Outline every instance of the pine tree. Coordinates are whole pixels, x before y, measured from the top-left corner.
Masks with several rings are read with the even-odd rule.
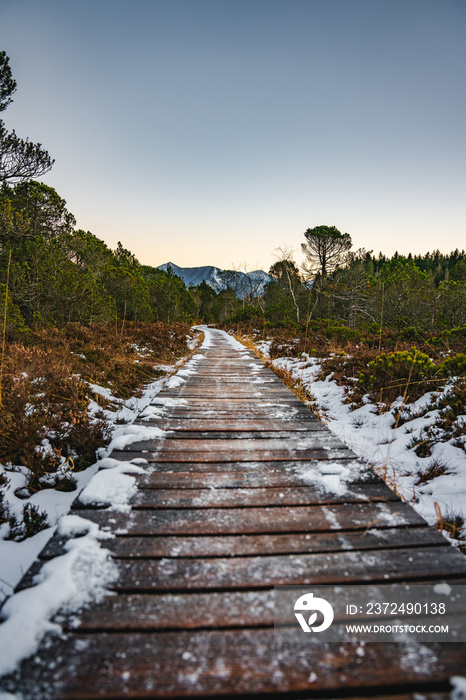
[[[20,182],[41,176],[50,170],[54,162],[40,143],[33,143],[27,139],[22,139],[17,136],[14,130],[10,132],[6,128],[4,122],[0,119],[0,182],[10,181],[15,182]],[[11,95],[16,91],[16,81],[13,79],[8,57],[5,52],[1,50],[0,55],[0,111],[4,111],[12,100]]]

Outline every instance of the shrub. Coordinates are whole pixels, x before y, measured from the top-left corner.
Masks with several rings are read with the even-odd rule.
[[[411,381],[418,381],[432,375],[435,366],[428,356],[416,349],[411,350],[395,352],[387,354],[383,353],[377,356],[374,360],[369,362],[369,368],[371,383],[379,387],[385,384],[397,383],[401,384],[409,379]]]
[[[438,371],[439,376],[444,377],[450,377],[454,376],[459,377],[466,377],[466,354],[461,353],[459,354],[448,358],[439,366]]]
[[[368,388],[370,392],[379,393],[379,401],[390,402],[394,400],[409,387],[411,401],[415,400],[435,385],[430,385],[428,380],[432,379],[435,373],[435,366],[428,355],[415,348],[408,350],[387,353],[382,353],[369,362],[367,372],[360,372],[359,382]]]
[[[326,337],[340,343],[344,343],[351,342],[356,343],[361,341],[362,335],[360,330],[347,328],[348,327],[336,324],[329,327],[325,332]]]
[[[450,330],[449,334],[452,338],[461,340],[465,341],[466,339],[466,324],[465,326],[461,326]]]
[[[30,504],[26,504],[23,509],[24,539],[30,537],[47,528],[48,527],[47,516],[46,512],[40,512],[36,505]]]
[[[405,327],[399,334],[399,338],[403,340],[416,341],[422,341],[422,336],[419,332],[415,327]]]

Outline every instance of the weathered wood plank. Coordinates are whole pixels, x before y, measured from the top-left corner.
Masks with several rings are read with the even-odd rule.
[[[213,628],[263,626],[274,626],[274,590],[246,591],[197,593],[183,594],[156,594],[152,595],[142,594],[116,595],[108,598],[95,610],[85,611],[80,622],[79,631],[128,630],[142,629],[147,630]]]
[[[123,461],[138,460],[145,468],[145,473],[138,476],[138,484],[142,487],[152,487],[179,488],[185,482],[184,488],[209,488],[242,486],[247,487],[291,486],[309,484],[314,468],[322,475],[331,474],[330,470],[340,465],[350,472],[344,480],[349,485],[356,483],[381,483],[381,479],[372,469],[352,459],[330,461],[295,461],[269,462],[265,461],[247,462],[179,462],[150,460],[147,453],[114,451],[111,457]]]
[[[282,421],[237,419],[229,422],[215,419],[206,419],[200,420],[187,417],[183,419],[174,420],[169,417],[154,417],[148,419],[140,418],[136,420],[135,424],[149,425],[153,424],[162,427],[167,431],[174,431],[188,435],[192,433],[206,433],[212,436],[218,433],[222,435],[239,435],[244,432],[253,434],[254,432],[267,433],[272,437],[274,432],[282,433],[285,431],[289,433],[325,432],[328,428],[315,417],[314,421],[305,424],[301,421],[286,421],[285,425]]]
[[[120,575],[113,588],[118,591],[139,591],[186,590],[260,588],[276,585],[294,585],[342,583],[412,581],[429,579],[434,571],[434,578],[466,576],[466,560],[463,555],[452,556],[449,548],[437,547],[384,550],[350,551],[326,553],[215,558],[165,558],[158,560],[143,559],[117,560]]]
[[[41,671],[48,674],[55,689],[55,696],[65,700],[132,697],[137,698],[243,695],[300,691],[315,696],[320,691],[340,691],[357,690],[378,695],[378,688],[386,692],[421,692],[424,687],[432,689],[432,684],[444,682],[447,691],[449,677],[464,674],[465,646],[461,644],[411,644],[408,652],[403,644],[366,644],[361,655],[359,643],[339,645],[319,642],[304,644],[292,629],[274,637],[273,629],[260,629],[151,633],[74,634],[65,646],[61,655],[68,662],[60,665],[60,657],[55,659],[54,669]]]
[[[298,431],[255,431],[244,430],[240,431],[216,430],[211,430],[197,431],[180,429],[180,430],[167,431],[163,439],[172,442],[176,440],[183,441],[189,440],[196,441],[195,446],[200,445],[199,441],[206,443],[219,440],[226,441],[238,441],[247,440],[268,441],[271,445],[274,440],[278,446],[282,440],[286,440],[290,442],[290,446],[295,442],[300,440],[313,440],[315,444],[325,445],[337,441],[339,445],[343,444],[334,435],[327,435],[320,430]],[[232,446],[236,446],[246,447],[241,442],[235,442]]]
[[[238,591],[222,591],[166,593],[121,593],[107,597],[98,609],[85,611],[80,621],[79,632],[88,631],[119,631],[191,629],[201,629],[259,627],[274,627],[274,615],[275,593],[273,589],[258,590],[250,589]],[[442,624],[454,624],[454,617],[466,613],[464,601],[457,601],[448,616],[442,617]],[[363,585],[367,599],[379,599],[384,584],[369,584]],[[355,618],[344,609],[335,610],[335,621],[355,623]],[[374,622],[393,622],[393,618],[377,611],[370,619]],[[431,620],[417,616],[416,623],[428,624]]]
[[[297,464],[288,462],[276,463],[257,462],[248,464],[231,462],[226,464],[178,463],[153,464],[148,468],[153,470],[138,477],[138,488],[172,488],[176,489],[203,488],[253,488],[290,487],[309,484],[309,476],[308,472],[318,468],[321,474],[325,474],[325,466],[320,462],[305,462]],[[380,477],[371,469],[351,460],[339,460],[338,464],[349,470],[350,475],[347,481],[348,488],[355,484],[384,483]],[[119,459],[127,459],[126,453],[119,453]],[[112,456],[116,457],[116,452]]]
[[[213,451],[225,453],[238,450],[247,451],[272,451],[287,452],[291,454],[303,452],[309,450],[330,450],[335,451],[348,449],[341,440],[329,432],[309,433],[291,433],[282,437],[278,434],[264,437],[257,435],[251,438],[240,435],[235,439],[218,437],[201,437],[195,438],[191,436],[182,438],[175,433],[168,433],[159,439],[142,441],[141,443],[131,443],[130,448],[136,451],[139,444],[144,444],[146,448],[160,451],[201,452],[208,452]]]
[[[296,421],[297,419],[305,421],[314,422],[315,418],[311,413],[293,406],[278,406],[271,409],[263,409],[256,411],[253,405],[247,406],[243,405],[233,408],[231,404],[216,407],[211,404],[209,405],[189,408],[181,406],[175,406],[165,413],[170,419],[179,420],[205,420],[210,418],[215,419],[221,419],[225,422],[231,422],[239,420],[265,420]]]
[[[126,459],[133,459],[137,454],[150,462],[201,462],[205,463],[238,462],[251,462],[262,461],[273,462],[277,461],[281,462],[291,460],[298,461],[321,460],[334,460],[354,458],[354,453],[346,448],[327,450],[325,448],[305,449],[299,451],[274,449],[270,448],[261,450],[234,448],[233,446],[228,450],[215,450],[214,446],[210,451],[197,450],[193,451],[158,449],[153,448],[154,441],[134,442],[126,448],[120,451],[115,450],[115,458],[118,459],[118,452],[129,455]]]
[[[192,508],[225,507],[236,508],[244,506],[307,505],[317,503],[323,504],[341,502],[347,503],[365,501],[400,501],[399,497],[384,484],[356,485],[350,486],[350,490],[340,494],[334,494],[317,489],[313,486],[254,488],[185,489],[181,493],[174,489],[140,489],[131,501],[133,508]]]
[[[149,405],[162,405],[159,400],[163,398],[170,399],[177,399],[176,403],[171,407],[175,408],[199,407],[217,406],[218,408],[231,406],[233,409],[242,406],[248,407],[253,410],[257,409],[260,412],[268,407],[295,408],[303,413],[310,412],[300,401],[295,395],[272,395],[268,392],[264,392],[265,395],[264,400],[259,401],[256,392],[249,394],[239,394],[231,397],[223,394],[217,391],[215,395],[211,397],[195,396],[182,396],[180,390],[165,394],[161,394]]]
[[[219,508],[147,510],[132,510],[130,514],[107,510],[78,510],[74,511],[104,527],[118,528],[123,534],[140,535],[187,534],[246,534],[274,532],[323,532],[333,530],[363,530],[375,527],[400,527],[421,525],[426,522],[404,502],[388,503],[360,503],[323,506],[319,505],[311,506],[267,507],[225,509]]]
[[[170,536],[129,536],[120,535],[106,542],[105,546],[118,558],[205,557],[219,557],[255,555],[311,553],[376,549],[399,549],[405,547],[450,546],[438,530],[425,525],[418,527],[378,529],[338,532],[252,535]],[[41,553],[41,558],[47,559],[65,552],[64,547],[66,540],[54,536]]]
[[[155,397],[151,405],[160,405],[160,400],[164,398],[178,399],[180,401],[173,405],[180,407],[189,405],[198,406],[206,406],[212,403],[220,406],[223,404],[239,405],[244,404],[250,407],[256,407],[259,411],[266,406],[272,406],[279,405],[287,407],[293,406],[299,409],[306,410],[304,404],[291,392],[287,390],[278,394],[274,394],[268,391],[263,390],[266,400],[258,402],[257,394],[256,390],[245,393],[240,393],[231,397],[224,396],[223,392],[217,391],[214,396],[207,398],[203,396],[182,396],[182,386],[168,392],[162,392]]]

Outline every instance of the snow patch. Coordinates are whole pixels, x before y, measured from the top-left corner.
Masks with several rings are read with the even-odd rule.
[[[0,676],[13,672],[21,661],[35,653],[45,633],[61,633],[61,628],[58,622],[54,619],[58,613],[75,613],[93,602],[99,602],[110,593],[105,589],[117,579],[118,573],[115,565],[110,559],[108,553],[97,540],[110,537],[107,533],[102,532],[96,524],[73,515],[64,517],[60,522],[59,533],[79,535],[65,543],[66,553],[45,563],[36,579],[37,585],[19,592],[7,600],[1,611],[1,616],[5,620],[0,626],[0,646],[2,650],[0,657]]]
[[[136,479],[129,474],[140,474],[145,472],[142,468],[130,463],[124,462],[120,462],[116,465],[110,466],[107,465],[95,475],[83,490],[79,496],[79,500],[83,505],[102,506],[107,506],[112,510],[116,510],[122,512],[130,510],[129,501],[137,492]],[[118,460],[111,460],[115,462]]]
[[[451,700],[466,700],[466,677],[458,676],[454,676],[449,679],[453,689],[452,690],[450,696]]]
[[[107,447],[98,451],[100,456],[107,456],[115,450],[122,450],[129,444],[136,442],[158,439],[164,436],[166,431],[164,431],[156,427],[151,427],[133,424],[126,426],[121,426],[115,430],[111,441]]]

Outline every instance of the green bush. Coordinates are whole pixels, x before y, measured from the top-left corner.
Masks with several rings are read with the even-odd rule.
[[[336,324],[329,327],[324,333],[327,338],[332,339],[338,342],[360,342],[362,335],[360,330],[347,328],[349,327]]]
[[[466,340],[466,326],[459,326],[461,327],[453,328],[449,333],[449,334],[453,339],[460,340]]]
[[[441,377],[450,377],[454,376],[458,377],[462,377],[466,376],[466,354],[462,353],[446,359],[438,368],[438,372]]]
[[[406,327],[397,335],[401,340],[416,341],[422,341],[423,337],[415,327]]]
[[[371,375],[378,381],[388,381],[408,379],[409,376],[412,382],[429,377],[433,374],[435,366],[427,354],[420,352],[417,348],[410,349],[412,350],[393,352],[388,354],[384,353],[376,357],[373,361],[369,362],[369,368]]]
[[[40,512],[37,506],[28,503],[24,506],[23,511],[24,533],[24,539],[30,537],[47,528],[48,527],[47,516],[46,512]]]
[[[373,392],[383,391],[384,401],[392,401],[403,392],[408,383],[410,387],[410,399],[414,401],[430,389],[426,380],[433,378],[436,368],[429,356],[415,348],[410,350],[379,354],[373,361],[368,362],[368,378],[366,373],[361,373],[359,377],[360,384],[368,385],[369,390]]]

